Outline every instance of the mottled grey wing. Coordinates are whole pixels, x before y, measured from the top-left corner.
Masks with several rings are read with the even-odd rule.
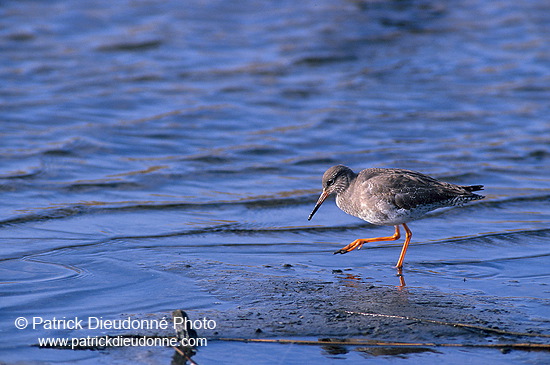
[[[393,197],[393,202],[397,207],[409,210],[422,206],[435,208],[439,206],[444,206],[448,204],[458,197],[469,193],[455,185],[442,182],[428,176],[418,173],[411,174],[409,171],[405,174],[399,174],[392,179],[390,190]]]

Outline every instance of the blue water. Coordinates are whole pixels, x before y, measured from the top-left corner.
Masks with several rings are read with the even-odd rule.
[[[152,362],[169,363],[173,350],[140,348],[93,351],[48,350],[31,347],[42,336],[79,337],[78,331],[17,330],[13,324],[16,317],[167,315],[178,307],[194,314],[269,305],[245,284],[237,287],[230,285],[265,274],[292,280],[335,281],[333,270],[350,270],[365,283],[391,291],[400,283],[392,268],[399,254],[399,243],[379,243],[340,257],[331,253],[358,238],[392,234],[392,227],[375,227],[341,212],[328,200],[310,223],[306,220],[320,192],[321,175],[328,167],[342,162],[357,171],[367,167],[398,167],[416,170],[456,184],[484,184],[487,198],[461,208],[439,211],[410,224],[414,236],[405,263],[405,279],[409,293],[439,293],[501,304],[509,311],[508,325],[550,334],[549,201],[550,121],[550,7],[546,1],[319,1],[313,2],[201,1],[37,1],[19,0],[0,3],[0,324],[2,331],[0,357],[7,362]],[[496,359],[500,363],[541,363],[549,361],[548,353],[449,348],[416,354],[380,356],[354,351],[334,356],[317,347],[213,342],[193,358],[200,364],[223,362],[228,351],[241,354],[235,359],[247,364],[264,357],[267,364],[312,361],[362,363],[368,357],[381,361],[481,363]],[[328,337],[332,332],[302,328],[289,336]],[[351,327],[350,337],[362,334]]]

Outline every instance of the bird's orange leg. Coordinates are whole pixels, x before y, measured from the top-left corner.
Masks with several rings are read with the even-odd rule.
[[[334,252],[334,254],[344,254],[349,252],[355,249],[359,249],[366,243],[382,241],[392,241],[396,240],[400,238],[400,234],[399,225],[395,225],[395,232],[392,236],[386,237],[382,237],[363,239],[357,239],[352,242],[343,248]],[[408,233],[407,232],[408,237],[410,232],[405,225],[404,226]]]
[[[403,266],[403,263],[406,252],[412,236],[412,233],[408,227],[404,222],[403,224],[402,224],[406,232],[405,241],[402,248],[400,256],[397,263],[396,268],[400,270]]]

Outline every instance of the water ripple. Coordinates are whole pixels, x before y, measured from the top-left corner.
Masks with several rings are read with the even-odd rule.
[[[250,282],[249,270],[264,274],[265,265],[275,268],[283,289],[290,271],[298,282],[314,272],[320,283],[333,281],[332,269],[362,277],[364,285],[397,285],[392,266],[402,242],[376,244],[349,255],[334,256],[331,252],[354,239],[385,234],[390,227],[376,227],[341,212],[329,201],[312,223],[306,219],[321,190],[320,177],[329,166],[342,163],[356,170],[371,167],[399,167],[420,171],[456,184],[484,184],[487,199],[463,207],[436,211],[410,225],[414,235],[406,265],[409,293],[431,286],[439,291],[495,295],[494,306],[506,305],[504,297],[518,297],[517,304],[535,313],[541,308],[540,297],[546,295],[550,185],[548,177],[548,33],[549,9],[544,1],[472,1],[450,5],[429,1],[364,1],[270,2],[176,1],[90,2],[3,2],[0,50],[4,59],[0,65],[2,122],[0,126],[0,265],[4,273],[2,322],[17,351],[7,362],[42,360],[42,352],[25,359],[19,353],[29,353],[24,332],[13,330],[11,315],[37,310],[56,316],[97,311],[118,315],[122,312],[157,313],[182,306],[215,310],[227,295],[240,299],[251,297],[234,285],[227,292],[215,287],[219,267],[228,283]],[[491,361],[530,362],[513,352]],[[186,270],[161,270],[183,262],[196,266]],[[458,360],[452,355],[435,353],[432,361]],[[304,285],[308,296],[316,292]],[[376,295],[367,302],[377,305]]]

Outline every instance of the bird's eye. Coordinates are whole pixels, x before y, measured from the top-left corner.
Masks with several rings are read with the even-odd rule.
[[[334,179],[330,179],[328,180],[327,181],[327,186],[332,186],[334,184],[335,180]]]

